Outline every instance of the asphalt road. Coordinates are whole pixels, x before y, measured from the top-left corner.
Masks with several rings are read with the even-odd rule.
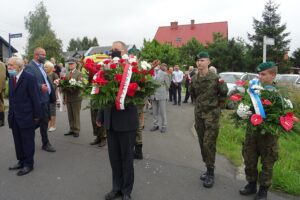
[[[57,153],[49,153],[41,150],[41,141],[39,132],[36,133],[36,143],[35,168],[33,172],[23,177],[16,176],[14,172],[8,170],[8,166],[16,162],[13,140],[10,129],[6,126],[0,128],[0,200],[103,200],[105,193],[111,191],[111,169],[109,164],[107,148],[92,147],[88,144],[93,140],[89,109],[81,111],[81,131],[79,139],[62,135],[68,131],[67,111],[57,113],[57,131],[48,134],[51,142],[56,149]],[[215,185],[211,190],[203,187],[199,177],[205,168],[201,160],[199,145],[191,130],[193,123],[193,106],[185,103],[181,106],[174,106],[168,103],[167,110],[168,124],[167,133],[163,134],[159,132],[150,132],[152,117],[150,113],[146,112],[146,123],[143,135],[144,139],[144,159],[140,161],[135,161],[135,182],[132,196],[134,200],[193,200],[250,200],[255,196],[245,197],[239,195],[238,190],[247,182],[235,179],[236,169],[222,156],[217,156]],[[300,198],[273,192],[269,194],[269,200],[300,199]]]

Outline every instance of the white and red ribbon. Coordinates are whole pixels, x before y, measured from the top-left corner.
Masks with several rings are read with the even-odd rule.
[[[117,110],[124,110],[125,108],[125,100],[129,84],[130,84],[130,82],[132,74],[132,68],[131,64],[126,64],[124,70],[122,77],[122,78],[118,92],[116,100],[116,106]]]

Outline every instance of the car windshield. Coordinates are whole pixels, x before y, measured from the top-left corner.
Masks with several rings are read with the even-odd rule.
[[[221,73],[219,74],[221,78],[222,79],[227,83],[235,83],[236,81],[241,79],[242,75],[234,74],[223,74]]]

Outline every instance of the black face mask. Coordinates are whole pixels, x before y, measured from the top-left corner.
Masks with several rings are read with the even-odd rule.
[[[112,59],[113,58],[116,57],[121,58],[121,51],[115,50],[113,50],[111,54]]]
[[[40,56],[39,55],[38,61],[43,64],[45,63],[46,57]]]

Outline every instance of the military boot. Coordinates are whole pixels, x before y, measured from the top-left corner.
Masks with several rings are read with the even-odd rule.
[[[5,125],[4,121],[5,122],[4,112],[0,112],[0,127]]]
[[[256,195],[255,200],[267,200],[268,187],[264,186],[260,186],[258,193]]]
[[[142,160],[143,159],[142,146],[144,145],[140,144],[136,144],[135,146],[134,155],[134,159]]]
[[[208,172],[207,171],[205,172],[200,176],[200,180],[203,181],[205,180]]]
[[[209,188],[213,187],[214,181],[214,167],[207,167],[207,173],[204,181],[203,182],[203,186],[207,188]]]
[[[255,194],[257,191],[257,186],[256,182],[249,182],[246,186],[240,189],[239,192],[241,195],[248,195]]]

